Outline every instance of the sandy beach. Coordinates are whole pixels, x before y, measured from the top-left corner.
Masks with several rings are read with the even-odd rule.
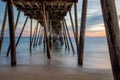
[[[62,67],[58,66],[48,65],[42,65],[44,66],[38,65],[18,65],[17,67],[13,67],[13,68],[9,66],[0,66],[0,80],[113,80],[112,74],[111,70],[106,70],[94,69],[90,69],[74,68]]]
[[[15,67],[11,67],[10,64],[10,57],[0,57],[0,80],[113,80],[113,77],[111,69],[105,69],[101,68],[101,70],[98,66],[98,68],[88,68],[84,67],[82,68],[76,65],[78,64],[74,63],[77,62],[77,61],[74,62],[74,58],[72,61],[72,57],[67,58],[69,57],[54,58],[51,60],[46,59],[44,55],[44,57],[39,55],[33,55],[30,57],[31,56],[19,57],[17,58],[18,60],[17,66]]]

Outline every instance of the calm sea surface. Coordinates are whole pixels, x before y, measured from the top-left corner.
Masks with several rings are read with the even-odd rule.
[[[29,64],[36,65],[41,65],[50,64],[58,66],[59,66],[76,67],[77,65],[77,55],[76,53],[73,57],[73,53],[72,50],[68,51],[69,50],[65,50],[65,47],[64,44],[62,48],[56,48],[56,46],[53,46],[52,51],[51,49],[51,54],[52,58],[51,61],[48,61],[47,57],[46,59],[46,53],[44,53],[43,46],[43,44],[39,45],[35,48],[33,48],[31,53],[30,54],[29,47],[29,39],[28,37],[24,37],[22,38],[21,38],[20,42],[17,48],[17,64],[21,64],[25,65]],[[82,67],[87,68],[105,69],[109,69],[111,68],[110,63],[108,49],[106,38],[102,37],[95,38],[91,37],[87,37],[85,41],[85,47],[84,52],[85,50],[84,59],[84,66]],[[6,53],[8,48],[9,42],[9,38],[7,37],[5,38],[4,39],[2,50],[0,56],[0,65],[6,65],[10,64],[10,57],[6,57]],[[75,49],[76,50],[74,38],[72,38],[72,39]],[[17,41],[17,38],[16,39]]]

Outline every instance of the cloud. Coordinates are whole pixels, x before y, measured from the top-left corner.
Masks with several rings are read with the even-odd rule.
[[[87,26],[89,27],[93,25],[98,24],[102,22],[103,22],[103,20],[102,15],[92,15],[89,17],[87,17]]]
[[[101,37],[105,36],[105,28],[103,23],[98,24],[96,25],[97,24],[90,26],[90,27],[86,29],[86,36],[99,37],[97,36]]]
[[[102,14],[100,2],[100,0],[88,0],[88,4],[87,19],[87,26],[86,31],[87,33],[85,34],[89,35],[87,34],[91,35],[89,34],[93,35],[91,34],[95,35],[96,32],[96,34],[101,33],[102,36],[104,33],[103,19]],[[19,22],[18,27],[16,31],[16,32],[17,37],[20,32],[22,28],[26,17],[25,18],[24,13],[21,13]],[[0,18],[0,26],[1,28],[4,16],[5,6],[5,2],[4,4],[1,0],[0,2],[0,15],[1,13]],[[82,5],[82,1],[84,0],[78,0],[78,27],[80,28],[81,15]],[[115,0],[116,4],[116,7],[119,21],[120,23],[120,2],[119,0]],[[72,29],[70,19],[68,14],[67,13],[66,19],[68,26],[69,31],[72,35],[73,34],[72,31]],[[30,22],[30,18],[27,24],[23,35],[29,35]],[[71,10],[72,15],[73,19],[73,23],[75,23],[74,16],[74,5]],[[15,14],[14,18],[16,21],[17,13],[18,13],[16,8],[14,6],[14,16]],[[9,33],[8,22],[7,20],[7,25],[5,35],[7,35],[8,37]],[[33,28],[34,26],[33,30],[33,32],[36,24],[36,22],[34,19],[33,22]]]
[[[105,29],[104,24],[101,23],[101,24],[89,26],[91,27],[86,30],[90,31],[104,31]]]

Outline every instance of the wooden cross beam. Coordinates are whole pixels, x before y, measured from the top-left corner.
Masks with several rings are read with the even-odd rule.
[[[12,1],[19,2],[26,2],[24,3],[29,2],[78,2],[78,0],[14,0]],[[1,0],[5,2],[8,0]]]

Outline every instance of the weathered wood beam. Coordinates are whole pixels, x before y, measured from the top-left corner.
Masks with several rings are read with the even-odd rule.
[[[16,57],[16,53],[15,40],[15,33],[14,20],[14,14],[13,9],[12,0],[7,0],[8,8],[8,15],[9,25],[9,29],[10,41],[11,55],[11,66],[15,66],[17,64]]]
[[[19,21],[20,15],[21,12],[19,10],[18,13],[15,25],[15,32],[17,27]],[[9,56],[10,48],[10,43],[7,50],[7,52],[6,56],[8,57]]]
[[[50,19],[49,22],[49,38],[50,50],[52,47],[52,41],[51,43],[52,37],[52,23]]]
[[[63,37],[65,45],[65,51],[67,48],[67,44],[64,32],[63,33]]]
[[[19,36],[17,41],[16,44],[16,49],[19,42],[23,32],[27,22],[28,18],[29,17],[27,17],[24,24]],[[8,47],[7,56],[9,56],[10,47]]]
[[[81,66],[83,65],[84,51],[84,47],[85,35],[86,22],[87,12],[88,0],[83,0],[82,9],[81,21],[80,32],[79,42],[78,47],[78,52],[77,50],[78,56],[78,65],[82,65]]]
[[[64,34],[62,21],[60,22],[61,24],[61,35],[63,42],[63,44],[65,45],[65,49],[66,51],[67,47]]]
[[[27,2],[28,5],[32,8],[33,8],[33,4],[32,6],[31,2]]]
[[[42,32],[42,26],[39,27],[41,28],[38,36],[37,45],[40,45],[40,41]]]
[[[32,17],[31,19],[30,30],[30,47],[29,48],[31,52],[32,49]]]
[[[74,13],[75,19],[75,23],[76,35],[76,42],[77,44],[76,43],[77,49],[78,51],[78,22],[77,9],[77,3],[74,3]]]
[[[16,49],[17,47],[17,46],[21,38],[22,34],[24,30],[28,20],[28,16],[27,16],[24,24],[19,36],[17,41],[16,44]]]
[[[34,8],[29,7],[21,8],[22,7],[17,7],[18,10],[25,11],[38,11],[42,8],[40,7],[32,7]],[[65,12],[70,11],[70,9],[53,9],[55,8],[51,9],[53,10],[49,9],[46,8],[47,11],[56,12],[62,12],[60,11]]]
[[[67,49],[68,49],[68,51],[70,51],[69,41],[68,41],[67,35],[66,35],[66,32],[65,32],[65,40],[67,45]],[[64,30],[65,31],[65,30]]]
[[[44,50],[44,54],[46,50],[46,36],[44,31],[43,43],[44,45],[43,44],[44,49],[43,47]]]
[[[34,44],[35,36],[38,25],[38,21],[37,21],[34,31],[32,39],[32,44],[30,45]]]
[[[37,2],[33,3],[39,8],[40,7],[38,3]]]
[[[39,39],[41,32],[41,26],[39,26],[39,29],[36,41],[35,45],[37,46],[38,44]]]
[[[43,17],[42,15],[43,18],[44,30],[46,38],[46,42],[47,46],[46,45],[47,49],[47,56],[49,60],[51,58],[50,53],[50,48],[48,35],[48,27],[47,22],[46,18],[47,20],[45,9],[45,5],[46,4],[42,3],[42,11]]]
[[[6,24],[6,22],[8,14],[8,6],[6,2],[6,7],[5,11],[4,18],[3,22],[2,27],[0,38],[0,52],[1,54],[2,44],[4,35]]]
[[[107,37],[109,52],[111,62],[113,74],[114,76],[114,80],[120,80],[120,35],[119,26],[118,22],[116,9],[115,4],[115,0],[100,0],[101,2],[102,11],[103,15],[104,23]]]
[[[19,21],[21,11],[18,11],[18,13],[15,25],[15,32]]]
[[[35,44],[37,39],[38,27],[39,25],[37,20],[37,25],[34,37],[34,41],[33,46],[35,49]]]
[[[62,21],[63,25],[63,27],[65,38],[68,49],[69,52],[70,50],[69,42],[66,31],[64,27],[65,27],[64,21]]]
[[[68,28],[67,24],[65,19],[62,21],[64,21],[65,27],[64,28],[67,32],[69,40],[73,53],[74,56],[75,52],[72,42]]]
[[[39,46],[42,42],[43,36],[43,29],[41,25],[41,33],[39,39],[40,37],[38,45],[39,43]]]
[[[65,51],[67,48],[67,44],[65,38],[65,34],[63,29],[62,27],[63,33],[63,38],[65,45]],[[62,25],[62,22],[61,23]],[[63,28],[63,25],[62,26]]]
[[[25,8],[24,4],[21,2],[16,3],[20,5],[23,7],[24,8]]]
[[[73,19],[72,16],[71,11],[69,11],[70,21],[71,21],[72,29],[74,36],[76,43],[77,45],[76,37],[75,28],[73,23]]]
[[[43,3],[49,2],[53,2],[53,3],[57,2],[61,3],[68,2],[78,2],[78,0],[31,0],[33,1],[29,0],[12,0],[15,2],[26,2],[24,3],[29,2],[41,2],[39,3],[45,2]],[[4,1],[8,1],[6,0],[1,0]]]
[[[32,14],[28,14],[28,13],[24,15],[29,16],[31,16],[29,17],[37,20],[40,22],[43,22],[42,18],[43,17],[39,15],[41,14],[35,14],[37,15]],[[50,17],[51,21],[58,21],[58,22],[62,20],[64,18],[62,17],[66,15],[60,15],[62,16],[58,18],[57,19],[55,15],[55,17]],[[38,15],[40,16],[37,16]]]

